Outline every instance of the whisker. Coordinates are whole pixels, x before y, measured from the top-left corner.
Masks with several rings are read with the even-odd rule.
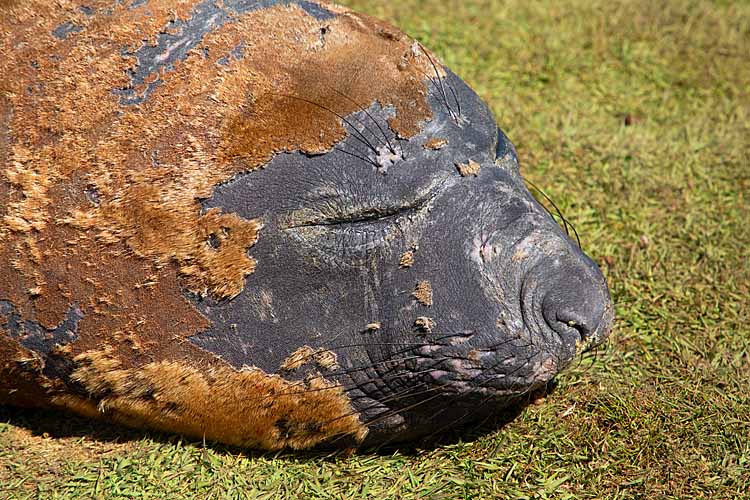
[[[466,332],[461,332],[453,333],[440,336],[433,339],[429,339],[429,342],[421,342],[417,343],[413,342],[374,342],[358,343],[338,345],[322,347],[328,350],[343,349],[357,347],[380,346],[418,347],[431,346],[435,345],[444,347],[448,344],[440,344],[439,341],[449,338],[461,336],[466,336]]]
[[[343,383],[333,384],[322,388],[314,389],[305,388],[301,385],[298,386],[301,390],[284,393],[276,393],[263,399],[268,399],[277,397],[281,395],[293,395],[311,392],[320,392],[328,390],[340,388],[349,391],[356,389],[362,390],[363,386],[372,381],[367,381],[360,383],[355,383],[349,386]],[[387,381],[399,378],[405,376],[415,376],[429,373],[438,364],[448,358],[441,358],[422,370],[414,372],[410,371],[406,372],[387,373],[378,375],[380,381]],[[353,373],[366,370],[380,364],[386,364],[394,361],[386,360],[379,363],[375,363],[345,372],[335,373],[326,373],[325,376],[332,376]],[[399,361],[404,361],[415,358],[421,358],[418,356],[400,359]],[[392,400],[392,396],[380,401],[384,402]],[[354,397],[353,401],[362,397]],[[407,392],[414,388],[408,388]],[[363,390],[364,397],[367,397]]]
[[[420,356],[407,356],[409,357],[400,358],[396,361],[392,360],[386,360],[373,363],[359,367],[353,367],[349,369],[331,372],[328,372],[324,375],[332,377],[344,375],[348,375],[366,370],[377,366],[386,365],[390,363],[401,362],[423,358]]]
[[[415,389],[428,384],[423,381],[417,381],[416,385],[393,393],[381,400],[377,400],[378,404],[367,407],[362,410],[363,411],[378,407],[385,403],[396,402],[406,398],[407,397],[415,397],[432,392],[441,388],[440,386],[431,386],[426,389],[417,391],[415,393]],[[431,372],[433,367],[417,372],[410,373],[407,375],[419,375]],[[370,397],[365,394],[365,396],[353,398],[355,400]],[[398,377],[390,377],[389,379],[396,378]],[[389,380],[385,378],[381,380]],[[400,376],[404,374],[397,374]]]
[[[557,214],[560,218],[563,224],[563,229],[565,230],[566,234],[570,235],[569,229],[566,220],[557,206],[545,192],[528,179],[524,179],[530,186],[544,197],[544,199],[552,205],[556,211]],[[554,216],[545,205],[541,204],[550,215]]]
[[[338,147],[334,147],[333,149],[354,157],[355,157],[372,165],[377,168],[380,166],[370,158],[359,155]]]
[[[465,335],[466,332],[457,332],[459,333],[448,334],[435,338],[431,342],[403,344],[404,343],[377,343],[355,344],[342,345],[330,347],[319,347],[314,349],[308,354],[300,358],[301,363],[304,364],[311,360],[323,350],[344,349],[358,347],[365,347],[373,345],[388,346],[399,345],[405,348],[388,354],[392,357],[407,353],[411,351],[416,347],[431,346],[445,346],[445,344],[439,344],[439,340]],[[424,356],[414,355],[396,359],[389,359],[370,364],[332,372],[325,373],[325,376],[331,377],[350,374],[360,372],[376,366],[385,365],[396,362],[401,363],[412,360],[424,358]],[[447,359],[447,357],[442,357],[440,361]]]
[[[362,390],[362,387],[371,381],[366,381],[362,383],[355,383],[352,385],[348,385],[341,383],[333,384],[318,388],[314,388],[305,387],[303,381],[298,381],[293,385],[300,390],[296,390],[283,392],[275,392],[258,400],[259,403],[269,399],[274,399],[280,396],[298,395],[312,393],[321,392],[338,389],[342,389],[346,391],[350,391],[354,389]],[[389,377],[385,376],[381,376],[381,380],[388,380],[402,376],[404,374],[393,374]],[[324,378],[323,374],[318,378]],[[354,399],[360,399],[360,397],[355,397]],[[369,366],[363,369],[371,368]]]
[[[579,235],[576,229],[573,224],[568,221],[564,216],[559,208],[545,192],[537,186],[531,181],[527,179],[524,180],[541,194],[552,205],[563,222],[566,234],[570,235],[568,228],[572,229],[576,239],[579,248],[583,248],[582,247]]]
[[[363,422],[363,425],[371,425],[397,414],[401,411],[405,411],[413,407],[423,403],[422,401],[406,408],[397,410],[390,410],[384,413],[386,415],[380,415],[369,421]],[[332,418],[323,422],[321,425],[327,425],[343,418],[346,418],[355,415],[360,414],[370,409],[377,408],[381,405],[377,404],[366,407],[361,410],[357,410],[341,415]],[[420,392],[417,395],[423,394],[439,390],[441,387],[432,387]],[[437,396],[440,396],[440,394],[427,399],[429,400],[433,399]],[[401,395],[401,399],[407,392],[406,390]],[[377,402],[381,403],[381,401]]]
[[[443,394],[439,393],[431,397],[419,402],[402,409],[388,411],[368,421],[363,422],[362,425],[370,427],[369,426],[375,425],[387,419],[399,414],[401,412],[411,410],[421,405],[430,402]],[[328,441],[328,444],[333,444],[347,436],[346,432]],[[352,415],[344,415],[330,420],[322,424],[323,425],[329,424],[340,418],[345,418]],[[439,387],[435,387],[428,390],[429,391],[435,391],[439,389]],[[376,406],[373,405],[371,408]]]
[[[388,342],[373,342],[371,343],[348,344],[328,347],[326,349],[330,350],[341,349],[345,349],[357,347],[380,346],[396,346],[407,347],[405,346],[419,347],[433,345],[429,343],[410,343]]]
[[[429,75],[420,69],[418,67],[417,70],[420,73],[431,82],[433,86],[437,91],[436,95],[439,102],[443,104],[448,111],[451,117],[455,121],[454,115],[449,103],[446,99],[446,96],[440,92],[441,86],[440,79],[433,77]]]
[[[431,372],[438,364],[447,359],[446,357],[433,359],[433,363],[422,369],[417,371],[407,371],[408,369],[403,362],[412,359],[421,359],[421,356],[413,356],[413,357],[401,359],[402,364],[393,368],[394,373],[381,373],[376,371],[379,381],[384,382],[392,380],[397,380],[403,377],[407,377],[418,380],[418,376]],[[381,403],[393,401],[395,396],[397,401],[399,395],[407,393],[415,388],[413,387],[408,387],[403,391],[397,392],[379,401]],[[372,368],[376,365],[392,362],[390,359],[384,362],[372,364],[370,366],[350,371],[349,373],[354,373]],[[355,387],[361,390],[362,386],[368,383],[374,383],[371,381],[366,381],[345,389],[350,392]],[[364,397],[370,397],[363,391]],[[426,383],[424,382],[419,382],[418,386]],[[352,399],[361,399],[361,397],[356,397]]]
[[[462,115],[461,106],[457,94],[454,89],[450,84],[447,84],[449,89],[451,91],[457,106],[459,119]]]
[[[431,400],[440,395],[439,393],[438,395],[410,406],[390,413],[386,416],[381,416],[381,418],[388,418],[393,415],[403,411],[406,411]],[[452,421],[447,425],[442,427],[430,435],[431,436],[438,432],[440,432],[449,426],[454,425],[463,421],[472,413],[468,411],[457,421]],[[472,410],[475,410],[482,407],[494,399],[497,396],[493,394],[489,394],[482,399],[482,401]],[[497,363],[488,369],[490,371],[494,370],[494,368],[507,359],[511,357],[507,357]],[[469,380],[468,383],[474,383],[479,376],[486,374],[483,372]],[[438,411],[435,415],[439,415],[451,407],[446,407]],[[519,370],[529,362],[531,358],[529,360],[511,373],[512,374]],[[441,388],[441,386],[437,386],[424,392],[429,392]],[[516,395],[511,397],[518,397],[522,396],[528,392],[528,390]],[[461,397],[466,397],[472,394],[469,392],[458,396]],[[392,439],[380,445],[383,446],[392,441]],[[480,384],[479,387],[487,387],[487,384]],[[372,420],[365,425],[372,425]]]
[[[373,405],[342,415],[336,417],[324,422],[323,426],[341,418],[345,418],[355,414],[361,414],[371,409],[376,408],[388,402],[398,401],[407,397],[414,397],[441,390],[443,387],[439,384],[420,391],[414,392],[415,389],[426,384],[426,382],[420,381],[417,385],[395,393],[390,395],[382,400],[378,400],[377,404]],[[403,411],[407,411],[432,400],[441,395],[441,392],[434,396],[401,409],[387,411],[385,415],[381,415],[372,420],[363,423],[363,425],[372,425]],[[434,366],[443,361],[443,359],[438,359],[426,369],[415,372],[408,372],[407,375],[413,376],[431,372]],[[363,395],[351,399],[355,400],[369,397],[363,391]],[[331,443],[335,442],[343,436],[331,441]],[[395,374],[400,376],[401,374]]]
[[[483,407],[493,399],[494,395],[488,395],[482,399],[479,403],[470,410],[466,410],[463,415],[456,420],[452,420],[447,424],[437,429],[423,438],[425,439],[429,439],[451,427],[455,426],[457,427],[471,415],[475,412]],[[433,417],[434,418],[451,408],[447,406],[434,414]],[[483,421],[487,420],[492,416],[488,415]],[[470,394],[464,394],[459,397],[465,397]]]
[[[498,360],[496,363],[486,368],[483,368],[481,372],[467,381],[470,384],[478,383],[480,388],[487,388],[488,386],[489,380],[483,384],[476,381],[482,376],[487,376],[488,372],[491,376],[493,371],[503,363],[508,360],[516,357],[515,355],[511,355]],[[528,356],[525,362],[520,364],[517,368],[509,373],[504,373],[505,376],[511,376],[529,364],[534,357],[533,355],[529,357]],[[523,347],[529,348],[532,344],[526,344],[528,345],[518,347],[525,348]],[[512,385],[510,389],[512,391]]]
[[[391,153],[396,154],[395,149],[390,142],[387,135],[384,130],[378,122],[367,109],[350,97],[334,88],[330,88],[335,92],[349,101],[354,104],[372,120],[375,124],[382,134]],[[375,137],[375,134],[372,136]]]
[[[443,385],[436,385],[420,391],[415,391],[415,388],[425,385],[425,382],[420,382],[417,386],[406,389],[362,410],[366,411],[379,406],[384,402],[397,401],[409,397],[415,397],[439,391],[436,394],[402,408],[393,409],[377,416],[363,423],[364,425],[371,426],[399,414],[413,410],[434,400],[444,395]],[[461,416],[429,434],[429,438],[452,426],[459,426],[471,416],[477,414],[477,410],[483,408],[497,398],[496,394],[490,393],[483,397],[478,404],[474,405]],[[481,388],[488,388],[490,380],[484,381],[477,380],[489,373],[493,372],[496,367],[514,356],[509,356],[499,360],[493,365],[470,379],[468,383],[476,383]],[[517,401],[521,401],[523,397],[531,393],[535,388],[530,386],[521,391],[507,396]],[[511,376],[527,366],[535,356],[531,355],[514,370],[504,375]],[[433,414],[433,418],[449,410],[449,405]],[[398,436],[394,437],[380,444],[379,447],[385,446]],[[470,396],[472,392],[458,395],[460,399]],[[422,373],[431,371],[433,365],[428,369],[418,373]],[[493,415],[487,415],[483,421],[487,421]],[[334,444],[340,437],[330,441]],[[508,389],[513,392],[513,384]],[[443,360],[437,360],[435,364]]]
[[[393,410],[386,413],[366,422],[365,421],[365,425],[373,425],[378,423],[386,419],[399,414],[403,412],[412,410],[433,400],[444,395],[441,391],[440,393],[434,395],[421,401],[397,410]],[[426,391],[436,391],[442,388],[438,386],[434,386],[436,387],[431,388]]]
[[[454,121],[458,121],[454,111],[451,107],[448,102],[447,94],[444,87],[443,83],[443,79],[440,77],[440,73],[434,61],[425,48],[420,43],[419,45],[425,55],[428,59],[435,72],[439,85],[441,91],[445,102],[451,116]]]

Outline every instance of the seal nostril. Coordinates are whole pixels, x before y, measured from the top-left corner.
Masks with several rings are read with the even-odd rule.
[[[542,313],[545,321],[549,327],[563,337],[570,336],[573,331],[577,332],[582,341],[588,340],[595,334],[602,320],[606,303],[606,299],[600,292],[599,288],[591,285],[586,286],[583,280],[576,276],[556,282],[546,293],[542,302]]]
[[[566,311],[558,311],[556,315],[556,322],[575,330],[579,333],[581,340],[585,340],[589,338],[593,330],[589,321],[586,320],[579,315],[572,311]]]

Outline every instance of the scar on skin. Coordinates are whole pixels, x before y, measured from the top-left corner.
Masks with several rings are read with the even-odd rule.
[[[280,369],[284,371],[293,371],[310,362],[312,362],[319,367],[325,369],[334,369],[338,368],[337,357],[335,353],[324,349],[314,349],[308,346],[302,346],[293,353],[281,364]]]
[[[433,329],[435,328],[436,324],[435,320],[429,317],[418,317],[415,321],[415,327],[424,333],[432,333]]]
[[[413,295],[419,303],[425,306],[433,306],[433,290],[430,282],[426,280],[423,280],[418,282],[415,290]]]
[[[448,140],[443,138],[434,137],[430,139],[423,145],[424,149],[435,150],[440,150],[448,144]]]
[[[459,173],[462,177],[466,177],[472,175],[477,177],[481,169],[481,165],[473,160],[469,160],[467,164],[457,164],[457,166]]]

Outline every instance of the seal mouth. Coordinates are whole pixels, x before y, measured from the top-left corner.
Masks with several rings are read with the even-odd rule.
[[[427,385],[458,396],[494,397],[504,401],[511,397],[519,396],[539,388],[553,379],[564,366],[558,355],[545,351],[523,354],[504,343],[506,350],[495,347],[472,347],[452,345],[427,345],[417,349],[416,373],[422,373],[422,381]]]
[[[454,394],[458,396],[478,396],[484,398],[496,397],[500,401],[506,401],[510,397],[515,397],[527,394],[545,385],[557,375],[556,363],[551,357],[544,362],[539,364],[531,378],[515,377],[498,373],[486,374],[482,377],[474,377],[478,380],[468,381],[458,380],[451,376],[456,373],[442,370],[435,370],[430,373],[435,385],[441,387],[445,392]]]

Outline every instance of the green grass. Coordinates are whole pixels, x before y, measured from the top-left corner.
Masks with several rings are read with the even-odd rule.
[[[131,433],[46,415],[3,412],[0,427],[0,498],[435,498],[750,498],[750,199],[750,3],[722,1],[491,0],[350,0],[343,3],[391,21],[429,46],[491,105],[499,122],[517,146],[525,175],[547,191],[579,229],[584,246],[607,273],[617,310],[617,324],[607,350],[563,374],[558,390],[502,429],[454,444],[389,455],[266,455],[206,446],[157,435]]]

